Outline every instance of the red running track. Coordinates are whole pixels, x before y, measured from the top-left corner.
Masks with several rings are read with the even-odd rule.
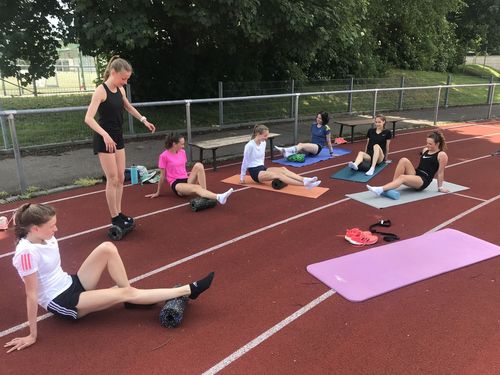
[[[2,374],[37,373],[197,374],[202,373],[248,374],[259,373],[288,374],[496,374],[500,372],[500,257],[429,279],[361,303],[348,302],[306,272],[309,264],[359,251],[337,235],[354,226],[365,228],[382,218],[392,220],[392,230],[405,239],[445,227],[454,228],[499,245],[500,178],[499,169],[500,157],[490,155],[500,149],[500,124],[495,122],[455,124],[445,127],[449,159],[445,180],[470,187],[463,192],[379,210],[346,198],[345,194],[365,190],[365,185],[328,178],[364,147],[364,141],[345,146],[352,149],[352,154],[298,169],[307,176],[317,175],[330,190],[317,200],[240,187],[231,197],[227,205],[196,213],[191,212],[186,201],[171,194],[152,200],[142,197],[156,188],[152,185],[127,187],[124,196],[126,212],[137,218],[137,229],[118,244],[130,277],[138,287],[170,286],[179,282],[190,282],[212,270],[217,273],[212,288],[188,307],[181,328],[164,330],[158,323],[158,309],[133,311],[117,306],[107,311],[93,314],[75,323],[66,322],[40,311],[38,343],[23,351],[2,355]],[[105,240],[108,217],[102,185],[38,198],[32,202],[51,201],[58,211],[58,236],[64,269],[73,273],[96,245]],[[23,285],[12,265],[13,237],[11,232],[0,232],[0,271],[2,275],[0,333],[3,342],[27,333]],[[416,162],[429,129],[399,133],[391,145],[391,160],[407,157]],[[208,186],[215,191],[224,191],[229,187],[219,181],[239,172],[239,163],[222,166],[217,173],[207,169]],[[371,181],[375,186],[391,179],[395,166],[394,162]],[[110,278],[103,278],[102,287],[112,286]],[[2,206],[3,215],[17,205]]]

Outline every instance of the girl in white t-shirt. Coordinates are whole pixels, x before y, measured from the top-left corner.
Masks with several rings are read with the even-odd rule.
[[[185,196],[196,195],[204,198],[216,200],[221,204],[225,204],[228,198],[233,193],[233,188],[231,188],[224,193],[217,194],[207,189],[206,178],[204,167],[202,163],[198,162],[194,164],[189,175],[186,169],[187,157],[184,149],[185,143],[185,137],[179,134],[170,134],[166,137],[165,144],[166,149],[159,157],[158,166],[160,170],[160,178],[158,182],[157,191],[153,193],[145,196],[153,199],[160,195],[165,179],[176,196]]]
[[[322,183],[315,177],[310,178],[301,176],[292,172],[284,167],[272,167],[268,168],[264,166],[266,143],[269,133],[269,129],[264,125],[259,124],[254,127],[252,138],[245,146],[240,176],[240,182],[244,184],[246,172],[248,171],[252,179],[258,183],[277,179],[289,185],[303,185],[306,189],[310,189]]]
[[[93,312],[103,310],[119,303],[125,303],[125,307],[131,308],[154,304],[182,296],[188,296],[193,300],[210,287],[214,274],[213,272],[194,283],[175,288],[147,289],[137,289],[130,285],[122,260],[115,245],[110,242],[104,242],[92,251],[74,276],[62,271],[58,243],[54,235],[57,230],[55,209],[48,204],[25,204],[17,210],[15,217],[15,231],[18,242],[13,259],[13,263],[25,285],[28,321],[30,333],[25,337],[14,338],[3,346],[11,348],[7,351],[21,350],[34,344],[37,338],[37,316],[38,304],[55,315],[75,320]],[[106,289],[95,289],[105,269],[117,286]]]

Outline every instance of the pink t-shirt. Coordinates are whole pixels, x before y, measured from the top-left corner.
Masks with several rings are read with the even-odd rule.
[[[180,179],[184,179],[188,178],[186,167],[187,159],[186,154],[184,149],[180,149],[176,154],[166,150],[161,154],[160,153],[158,165],[160,169],[165,169],[167,183],[168,182],[170,186],[175,180]]]

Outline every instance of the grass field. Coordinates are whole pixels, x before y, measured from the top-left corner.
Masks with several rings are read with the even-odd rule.
[[[16,115],[15,119],[18,138],[21,147],[26,146],[86,140],[90,138],[92,133],[83,121],[85,112],[85,108],[72,112],[30,115]],[[271,99],[224,103],[224,124],[232,124],[275,120],[293,117],[292,98]],[[76,93],[74,94],[42,96],[0,97],[0,108],[12,110],[87,106],[91,97],[91,93]],[[354,89],[393,87],[399,87],[403,75],[405,78],[405,86],[427,86],[446,84],[448,73],[414,71],[392,70],[387,77],[374,79],[354,79]],[[299,116],[309,116],[323,110],[333,113],[344,113],[348,111],[349,98],[347,94],[337,95],[304,95],[299,98]],[[170,106],[142,107],[141,112],[155,124],[160,131],[186,128],[185,109],[184,105]],[[449,91],[448,104],[452,106],[486,104],[488,89],[484,86],[470,88],[455,88]],[[192,128],[219,125],[219,103],[191,104]],[[435,106],[437,95],[437,89],[411,90],[404,93],[402,109],[431,108]],[[324,82],[296,82],[296,92],[315,92],[345,90],[349,88],[349,79]],[[400,92],[378,92],[377,111],[399,110]],[[352,99],[352,111],[372,113],[373,109],[373,93],[356,93]],[[452,74],[452,84],[489,83],[488,79],[466,74]],[[226,96],[255,95],[263,94],[262,90],[234,89],[224,94]],[[134,133],[146,132],[145,127],[134,119]],[[124,134],[130,133],[126,114],[124,114]],[[496,90],[495,103],[500,102],[500,90]],[[441,103],[444,104],[445,90],[441,91]],[[0,140],[0,149],[5,148],[3,136]],[[279,88],[274,88],[273,92],[279,92]],[[289,92],[286,88],[282,92]]]

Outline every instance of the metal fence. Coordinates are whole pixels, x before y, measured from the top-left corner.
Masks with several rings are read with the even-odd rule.
[[[232,105],[246,103],[246,108],[259,108],[252,112],[248,110],[243,115],[243,119],[258,112],[259,118],[253,117],[247,124],[258,122],[273,123],[281,123],[289,129],[291,137],[290,142],[297,143],[300,122],[308,121],[316,112],[327,109],[330,113],[366,113],[372,116],[381,111],[385,112],[400,110],[404,100],[404,111],[427,109],[429,116],[434,124],[439,120],[440,113],[446,112],[446,106],[452,106],[456,95],[463,95],[464,90],[474,90],[479,93],[473,97],[474,118],[491,118],[495,100],[495,90],[498,83],[484,83],[480,84],[442,85],[411,87],[383,87],[352,90],[348,89],[340,90],[299,92],[279,94],[203,99],[193,99],[139,103],[133,103],[144,114],[152,119],[159,118],[161,110],[166,113],[178,123],[183,123],[176,128],[185,132],[187,143],[192,142],[193,132],[196,128],[210,129],[218,132],[232,127],[224,122],[215,126],[199,126],[217,122],[217,118],[220,114],[220,105],[225,110]],[[92,131],[82,122],[86,106],[77,107],[0,111],[0,116],[4,154],[15,160],[15,166],[1,172],[3,181],[14,180],[16,176],[7,177],[11,169],[16,169],[19,190],[24,193],[38,174],[46,174],[38,177],[38,181],[51,181],[51,184],[64,184],[55,180],[50,170],[60,168],[63,159],[55,155],[39,158],[32,156],[31,147],[42,139],[44,143],[62,144],[76,153],[81,143],[88,146]],[[90,158],[88,150],[85,150],[85,156],[77,156],[74,165],[65,168],[77,168],[80,174],[87,172],[96,164],[94,158]],[[53,128],[49,126],[59,118],[71,117],[76,119],[68,124],[68,129]],[[138,137],[139,129],[134,127],[134,120],[129,118],[128,126],[124,125],[126,137]],[[27,180],[22,159],[32,157],[30,176]],[[34,117],[51,116],[50,120],[35,124],[25,120]],[[70,133],[70,139],[59,143],[57,136],[61,132]],[[412,106],[413,98],[422,93],[419,105]],[[169,130],[159,122],[157,127],[160,132]],[[148,145],[149,154],[156,150]],[[140,165],[141,160],[133,160]],[[151,157],[156,159],[158,152]]]
[[[47,95],[64,94],[80,92],[92,92],[95,88],[94,82],[97,78],[96,66],[58,65],[54,66],[54,76],[47,78],[43,78],[36,80],[29,86],[23,86],[18,78],[14,77],[5,77],[0,73],[0,96],[30,96]],[[23,74],[28,72],[28,65],[19,65]]]

